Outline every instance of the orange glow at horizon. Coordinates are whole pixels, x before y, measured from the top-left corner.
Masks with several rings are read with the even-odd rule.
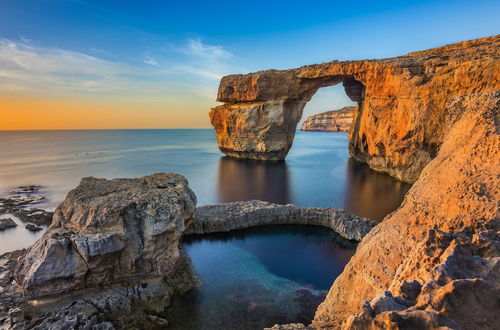
[[[154,101],[120,100],[116,101],[104,100],[74,100],[58,99],[54,100],[39,98],[17,98],[0,96],[0,130],[30,130],[85,129],[134,129],[173,128],[211,128],[207,113],[212,105],[202,101],[182,102],[173,103],[166,101]]]

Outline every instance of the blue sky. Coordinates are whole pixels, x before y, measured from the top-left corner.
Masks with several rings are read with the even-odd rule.
[[[500,30],[500,1],[227,1],[201,2],[175,1],[1,0],[0,8],[0,95],[40,97],[53,99],[112,102],[117,99],[128,100],[142,110],[171,113],[172,121],[167,120],[160,127],[209,127],[207,112],[213,104],[218,81],[222,75],[255,71],[270,68],[282,69],[337,59],[342,60],[389,57],[459,41],[498,34]],[[347,101],[338,87],[319,92],[313,101],[315,112],[341,106]],[[193,116],[181,117],[187,113],[204,116],[202,120],[189,123]]]

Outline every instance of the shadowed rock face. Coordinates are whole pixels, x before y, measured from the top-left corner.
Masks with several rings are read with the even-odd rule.
[[[329,111],[308,117],[304,122],[301,128],[302,131],[316,131],[339,132],[348,132],[352,126],[353,114],[355,107],[345,107],[341,109]]]
[[[196,200],[194,193],[190,190],[186,179],[180,175],[168,173],[161,173],[136,179],[118,179],[108,180],[89,177],[82,179],[78,187],[70,192],[65,200],[55,211],[52,224],[43,237],[27,250],[20,259],[16,267],[14,276],[26,296],[33,297],[51,296],[75,290],[119,283],[131,283],[156,278],[164,278],[175,272],[175,266],[179,258],[178,242],[185,228],[185,222],[191,219],[195,208]]]
[[[423,168],[436,156],[442,143],[450,128],[460,117],[461,113],[448,107],[454,98],[473,93],[486,92],[500,89],[500,64],[499,60],[500,36],[468,41],[388,59],[340,62],[336,61],[281,71],[270,70],[242,75],[232,75],[221,78],[217,100],[226,103],[210,110],[210,117],[217,134],[218,145],[221,151],[232,157],[265,160],[283,160],[292,144],[296,127],[306,103],[319,88],[334,85],[342,82],[349,97],[359,103],[354,115],[349,145],[350,153],[356,160],[368,163],[374,169],[386,172],[397,178],[411,183],[416,181]]]

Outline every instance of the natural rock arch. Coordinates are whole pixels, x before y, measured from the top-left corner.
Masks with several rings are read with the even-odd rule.
[[[253,96],[239,93],[241,86],[236,86],[239,82],[241,75],[224,77],[221,82],[217,99],[227,103],[213,109],[210,113],[211,120],[216,130],[220,150],[231,157],[271,161],[279,161],[284,159],[288,153],[292,145],[297,125],[302,116],[305,105],[320,88],[332,86],[342,83],[349,98],[358,104],[358,108],[361,108],[364,90],[363,84],[355,79],[353,75],[334,75],[300,79],[294,79],[292,70],[282,72],[272,70],[251,74],[249,84],[257,87],[259,91],[249,91]]]
[[[498,88],[499,63],[491,52],[491,44],[498,43],[499,37],[486,38],[468,41],[388,59],[339,62],[335,61],[286,70],[268,70],[242,75],[232,75],[221,78],[217,100],[225,103],[212,109],[210,113],[211,122],[216,130],[218,144],[221,151],[231,157],[264,160],[283,160],[292,144],[297,123],[300,119],[305,104],[320,87],[330,86],[343,82],[348,96],[360,105],[355,113],[349,140],[349,150],[352,157],[359,161],[368,163],[371,168],[388,173],[394,177],[412,183],[416,181],[423,168],[435,157],[451,125],[461,117],[461,111],[448,111],[450,102],[457,96],[491,91]]]

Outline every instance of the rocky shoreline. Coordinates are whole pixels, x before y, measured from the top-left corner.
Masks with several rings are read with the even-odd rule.
[[[169,305],[173,295],[186,292],[198,284],[189,260],[177,247],[186,225],[195,210],[196,198],[183,177],[176,174],[162,173],[135,179],[118,179],[110,180],[90,178],[83,178],[79,184],[56,209],[51,226],[37,242],[27,249],[4,254],[0,260],[1,272],[0,327],[16,329],[32,328],[37,329],[87,328],[100,329],[155,328],[165,326],[168,322],[159,316]]]
[[[226,203],[215,205],[211,205],[198,207],[195,212],[193,221],[185,231],[185,235],[196,234],[204,234],[218,232],[224,232],[258,226],[277,225],[288,225],[293,224],[322,226],[331,229],[342,237],[350,240],[361,241],[366,234],[378,223],[368,219],[358,217],[342,210],[326,208],[301,208],[291,204],[285,205],[276,204],[254,200],[252,201]]]
[[[182,235],[214,233],[265,225],[296,224],[325,226],[339,233],[344,238],[359,241],[378,223],[357,217],[341,210],[313,208],[300,208],[293,205],[281,205],[258,201],[239,202],[205,206],[195,209],[196,197],[182,176],[168,172],[135,179],[106,179],[83,178],[80,183],[55,210],[51,226],[37,242],[27,249],[6,253],[0,257],[0,327],[11,329],[31,328],[35,329],[88,328],[98,329],[165,328],[169,322],[163,317],[174,295],[183,294],[198,285],[190,261],[177,246]]]
[[[43,209],[35,207],[38,204],[42,203],[47,199],[39,193],[43,187],[39,185],[31,185],[27,186],[20,186],[9,192],[9,194],[0,198],[0,214],[11,214],[19,219],[23,222],[27,222],[36,225],[50,225],[52,219],[53,213]]]
[[[231,203],[202,207],[195,211],[196,198],[182,175],[163,173],[136,179],[105,179],[84,178],[54,213],[52,224],[42,238],[29,248],[0,256],[0,328],[33,329],[86,328],[100,329],[165,328],[169,322],[161,316],[175,294],[181,294],[198,285],[190,264],[177,246],[183,234],[199,234],[273,224],[306,222],[331,228],[350,239],[361,240],[354,255],[334,283],[310,324],[276,325],[270,329],[494,329],[498,321],[500,286],[500,225],[499,221],[500,179],[500,82],[500,35],[409,54],[398,58],[372,61],[333,62],[286,71],[265,71],[247,75],[229,76],[222,79],[218,99],[227,103],[212,110],[211,115],[221,150],[230,155],[273,160],[285,158],[293,139],[293,130],[306,102],[318,88],[343,81],[347,94],[362,105],[355,114],[355,125],[349,137],[351,154],[372,167],[414,184],[401,206],[377,225],[342,211],[279,205],[256,201]],[[26,205],[23,198],[0,199],[2,211]],[[255,120],[253,111],[262,116]]]

